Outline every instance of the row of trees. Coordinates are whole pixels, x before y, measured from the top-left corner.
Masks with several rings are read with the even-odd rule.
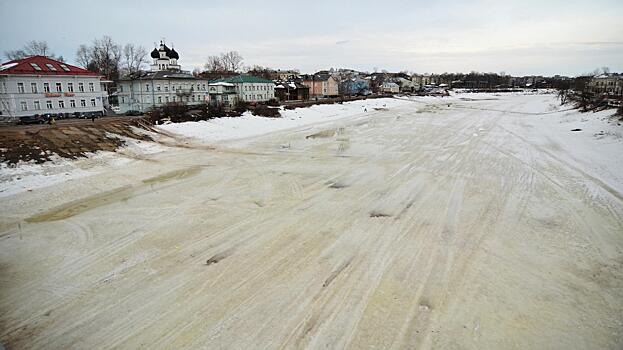
[[[15,50],[5,51],[4,54],[8,60],[15,60],[22,59],[26,57],[39,55],[44,56],[50,57],[59,61],[64,62],[64,58],[61,56],[56,56],[51,50],[47,42],[45,41],[35,41],[33,40],[24,45],[21,49]]]
[[[125,75],[130,75],[138,73],[148,62],[147,55],[147,51],[144,47],[130,43],[123,45],[118,44],[110,36],[103,36],[102,38],[94,40],[91,45],[81,44],[76,53],[76,60],[78,64],[88,69],[99,73],[114,81]]]
[[[80,66],[103,75],[114,82],[123,76],[137,74],[148,64],[148,51],[142,46],[129,43],[123,45],[116,42],[109,36],[104,36],[93,40],[90,44],[81,44],[76,52],[76,63]],[[243,57],[236,51],[230,51],[217,55],[209,56],[203,70],[207,73],[237,73],[243,70],[254,70],[266,72],[270,69],[257,66],[244,69],[243,64]],[[43,55],[60,61],[64,61],[63,57],[54,54],[46,41],[30,41],[19,50],[4,51],[6,58],[10,60],[20,59],[35,55]],[[196,76],[203,72],[196,68],[193,72]]]
[[[207,61],[204,66],[206,72],[211,73],[239,72],[242,68],[243,58],[237,51],[228,51],[230,52],[222,53],[219,55],[208,56]]]
[[[110,36],[103,36],[102,38],[96,39],[89,45],[80,45],[76,53],[76,63],[80,66],[99,73],[114,81],[119,79],[123,75],[138,73],[148,62],[146,49],[142,46],[140,46],[130,43],[123,45],[116,43]],[[20,49],[16,50],[5,51],[4,54],[8,60],[14,60],[36,55],[46,56],[64,62],[64,58],[53,53],[46,41],[30,41]]]

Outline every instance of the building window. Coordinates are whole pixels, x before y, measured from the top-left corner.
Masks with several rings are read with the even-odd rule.
[[[37,63],[32,63],[31,61],[30,65],[37,71],[41,71],[42,70],[40,66],[39,67]]]
[[[45,64],[48,69],[52,71],[57,71],[57,69],[52,65],[48,63],[46,64]]]
[[[50,100],[46,101],[46,107],[47,109],[51,109],[53,108],[52,101],[48,101]]]
[[[19,104],[21,105],[21,110],[23,111],[27,111],[27,102],[23,101]]]
[[[49,93],[50,91],[50,87],[49,83],[43,83],[44,91],[45,93]]]
[[[38,92],[37,83],[31,83],[31,89],[32,93],[36,93]]]
[[[80,82],[79,84],[78,82],[78,88],[79,92],[82,92],[86,91],[84,89],[84,83]]]
[[[119,85],[119,92],[123,92],[123,85]]]
[[[149,88],[149,84],[146,84],[146,91],[149,92],[150,91]]]
[[[156,91],[161,91],[161,86],[160,85],[156,85]]]
[[[56,92],[62,92],[62,83],[58,82],[55,84],[56,88]]]
[[[63,100],[59,100],[58,103],[59,108],[61,109],[65,108],[64,102]]]
[[[164,102],[169,103],[169,96],[167,96],[164,98]]]
[[[70,107],[72,108],[76,108],[76,105],[75,100],[71,99],[73,100],[70,100]]]
[[[91,106],[94,107],[96,106],[96,100],[95,99],[91,99]]]
[[[73,83],[69,82],[68,84],[67,82],[67,88],[68,92],[74,92]]]
[[[166,85],[165,84],[164,89],[167,93],[169,91],[169,87],[170,86]]]
[[[162,103],[162,97],[160,96],[158,96],[158,103]]]
[[[68,66],[64,64],[59,64],[61,68],[65,71],[69,72],[70,70]]]
[[[33,102],[34,106],[35,111],[36,110],[40,110],[41,108],[40,101],[35,101]]]
[[[94,83],[89,83],[89,90],[90,92],[94,92],[95,91],[94,88]]]
[[[125,103],[125,99],[122,95],[121,99],[121,103]]]
[[[81,99],[80,102],[80,106],[82,107],[86,107],[86,101],[85,99]]]
[[[18,92],[21,93],[25,93],[24,87],[24,83],[19,82],[18,84],[17,82]]]

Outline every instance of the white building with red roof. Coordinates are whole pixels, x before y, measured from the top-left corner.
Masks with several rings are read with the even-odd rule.
[[[0,119],[17,119],[21,117],[40,115],[60,116],[65,117],[98,114],[104,114],[104,106],[107,101],[107,93],[102,82],[103,77],[96,73],[43,56],[33,56],[7,62],[0,65]]]

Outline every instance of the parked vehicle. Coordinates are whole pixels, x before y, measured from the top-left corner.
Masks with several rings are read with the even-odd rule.
[[[33,116],[29,116],[19,117],[18,125],[19,124],[23,125],[36,124],[43,124],[47,122],[47,118],[45,116],[39,115],[35,115]]]
[[[142,113],[138,111],[134,110],[130,110],[125,113],[126,116],[138,116],[142,115]]]

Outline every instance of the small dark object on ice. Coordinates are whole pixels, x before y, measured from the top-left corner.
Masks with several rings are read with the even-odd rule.
[[[391,215],[385,213],[374,211],[369,214],[369,216],[372,218],[382,218],[391,217]]]
[[[226,253],[220,253],[213,256],[206,261],[206,265],[210,265],[215,264],[226,258],[228,254]]]
[[[575,129],[570,130],[575,132],[576,131],[582,131],[582,129],[577,128]]]

